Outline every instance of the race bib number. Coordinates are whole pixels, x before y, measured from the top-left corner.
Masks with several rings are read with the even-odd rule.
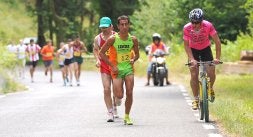
[[[109,56],[110,53],[108,49],[105,53],[105,55]]]
[[[75,51],[74,54],[74,56],[81,56],[81,52],[79,51]]]
[[[118,58],[117,59],[118,63],[123,62],[130,61],[130,59],[131,55],[130,57],[131,53],[120,53],[119,55],[118,53]]]
[[[30,54],[31,55],[35,55],[37,53],[35,51],[31,51]]]
[[[48,57],[50,57],[54,54],[50,53],[46,53],[47,58]]]

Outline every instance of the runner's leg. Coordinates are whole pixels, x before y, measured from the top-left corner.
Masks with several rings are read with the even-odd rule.
[[[126,94],[125,109],[125,114],[128,114],[129,115],[133,101],[133,94],[134,80],[134,76],[132,73],[131,75],[127,75],[125,78]]]
[[[51,63],[48,68],[49,68],[50,74],[50,82],[53,82],[53,63]]]
[[[123,88],[123,79],[119,78],[115,78],[114,80],[113,78],[113,88],[114,96],[118,98],[118,99],[122,99],[123,97],[123,91],[124,93]]]
[[[106,106],[108,110],[108,112],[111,112],[113,107],[112,104],[111,89],[111,76],[105,73],[101,73],[102,82],[104,90],[104,99]]]

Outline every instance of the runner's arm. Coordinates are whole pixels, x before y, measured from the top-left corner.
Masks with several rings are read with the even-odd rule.
[[[105,61],[108,65],[112,67],[117,67],[113,65],[109,60],[106,54],[105,55],[106,51],[110,48],[110,46],[114,44],[115,40],[115,36],[113,36],[109,37],[109,38],[104,44],[100,50],[99,53],[99,57],[101,57],[101,59]]]
[[[93,48],[93,52],[94,56],[96,59],[97,62],[99,59],[99,46],[97,42],[98,41],[98,37],[96,36],[94,39]]]
[[[82,43],[81,41],[82,48],[82,52],[88,53],[86,46],[83,41]]]
[[[99,58],[100,60],[99,53],[99,48],[98,41],[98,37],[97,35],[94,39],[93,48],[93,53],[96,60],[96,66],[99,67],[100,66],[100,62]]]
[[[133,39],[134,46],[133,44],[134,56],[134,58],[129,61],[133,64],[135,61],[139,59],[139,45],[138,40],[134,35],[132,39]]]

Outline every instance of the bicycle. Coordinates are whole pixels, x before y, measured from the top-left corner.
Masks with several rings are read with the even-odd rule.
[[[199,67],[199,96],[198,107],[200,119],[201,120],[205,119],[205,122],[209,122],[209,110],[208,101],[211,101],[210,96],[211,98],[211,85],[210,78],[208,77],[206,69],[207,69],[207,65],[210,66],[217,65],[212,61],[200,61],[196,63]],[[185,64],[189,66],[193,65],[191,63],[190,63]],[[219,64],[220,64],[224,63],[220,61]]]

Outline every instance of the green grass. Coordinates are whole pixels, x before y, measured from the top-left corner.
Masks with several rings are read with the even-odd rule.
[[[253,96],[253,85],[252,83],[253,79],[253,75],[217,75],[217,79],[215,85],[216,97],[216,101],[214,104],[210,105],[210,110],[215,118],[225,127],[226,131],[226,132],[231,133],[237,135],[241,137],[251,137],[253,134],[253,100],[252,102]]]

